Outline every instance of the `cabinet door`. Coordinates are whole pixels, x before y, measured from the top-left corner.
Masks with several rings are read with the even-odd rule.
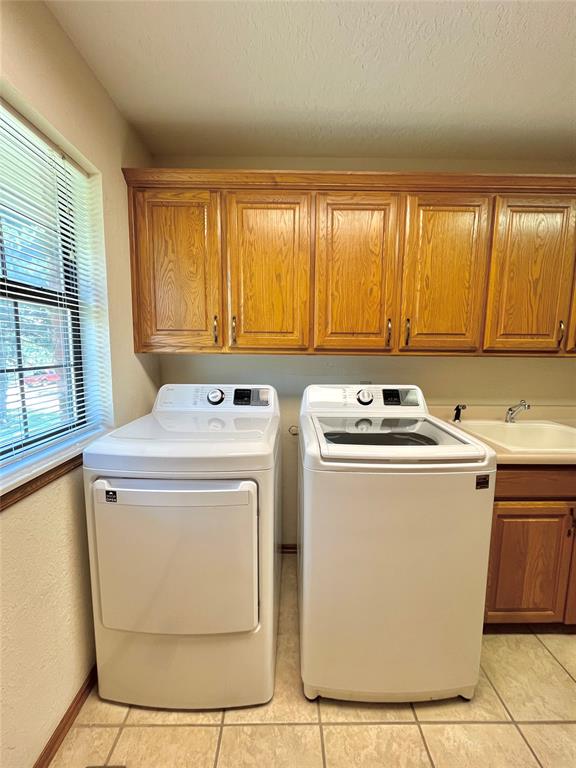
[[[487,593],[486,618],[487,622],[560,622],[564,618],[568,581],[572,550],[574,513],[572,504],[565,502],[497,502],[494,506],[494,514]]]
[[[402,321],[400,349],[414,349],[431,350],[439,349],[469,351],[477,350],[481,343],[484,303],[488,266],[488,244],[490,197],[439,195],[408,196],[402,287]]]
[[[571,311],[566,347],[567,352],[576,352],[576,269],[575,272],[575,277],[571,295]]]
[[[220,328],[221,306],[221,270],[219,196],[212,191],[154,190],[133,191],[133,209],[132,280],[135,343],[136,351],[186,351],[201,348],[218,349],[222,347]]]
[[[576,536],[572,536],[575,540],[573,546],[572,559],[568,584],[564,622],[567,624],[576,624]]]
[[[227,194],[227,246],[230,299],[230,328],[232,346],[240,348],[304,349],[309,345],[310,279],[311,248],[310,243],[310,207],[308,194],[293,192],[272,191],[268,192],[235,192]]]
[[[395,281],[397,260],[397,196],[378,193],[330,193],[317,195],[317,229],[315,291],[315,348],[383,350],[392,347],[392,331]]]
[[[484,347],[488,350],[504,350],[559,351],[565,336],[573,281],[575,247],[576,201],[564,198],[498,198],[497,202]]]

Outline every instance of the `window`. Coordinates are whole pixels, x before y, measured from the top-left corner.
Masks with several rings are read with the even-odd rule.
[[[27,479],[81,450],[82,445],[110,422],[109,364],[104,262],[98,237],[97,188],[93,180],[9,111],[0,106],[1,191],[0,196],[0,458],[5,490]]]

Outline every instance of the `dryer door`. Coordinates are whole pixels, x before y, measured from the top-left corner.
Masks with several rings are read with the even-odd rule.
[[[203,481],[97,479],[93,484],[94,516],[102,622],[107,628],[148,633],[173,634],[206,634],[251,631],[258,625],[258,538],[257,487],[255,482],[239,480]]]

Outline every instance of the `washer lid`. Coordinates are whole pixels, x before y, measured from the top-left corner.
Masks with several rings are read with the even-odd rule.
[[[470,440],[468,436],[429,416],[391,417],[358,413],[346,416],[332,415],[313,416],[312,420],[319,443],[321,457],[328,460],[378,461],[400,463],[413,462],[470,461],[485,459],[486,452],[480,443]]]
[[[131,470],[141,472],[185,472],[254,469],[266,469],[273,466],[274,454],[278,431],[279,419],[277,415],[256,416],[227,413],[196,413],[171,411],[152,413],[115,430],[92,443],[84,452],[84,466],[94,469],[119,470]]]

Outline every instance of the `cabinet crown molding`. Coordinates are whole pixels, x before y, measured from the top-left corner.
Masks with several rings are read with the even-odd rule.
[[[195,187],[215,189],[246,188],[268,188],[330,190],[416,191],[420,192],[439,191],[445,192],[459,191],[539,193],[576,194],[576,174],[505,174],[425,172],[319,171],[224,170],[173,168],[124,168],[123,173],[129,187]]]

